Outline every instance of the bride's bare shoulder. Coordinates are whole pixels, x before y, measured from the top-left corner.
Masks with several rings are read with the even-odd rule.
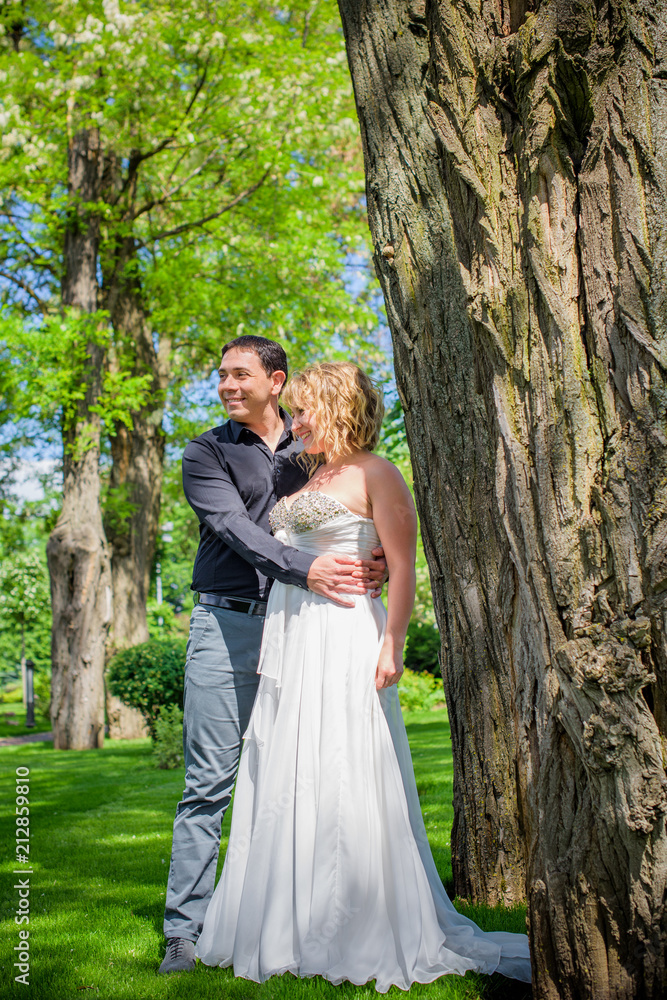
[[[373,484],[377,485],[388,484],[394,485],[406,483],[400,471],[392,462],[387,459],[372,453],[368,453],[364,463],[364,468],[367,480],[369,485]]]

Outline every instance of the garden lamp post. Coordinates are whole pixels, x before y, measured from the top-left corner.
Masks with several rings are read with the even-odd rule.
[[[34,715],[34,662],[30,659],[25,660],[26,676],[26,727],[31,728],[35,726]]]
[[[162,576],[161,569],[161,561],[156,562],[156,596],[158,608],[163,602]],[[172,541],[172,536],[170,533],[174,527],[173,522],[165,522],[160,529],[163,545]],[[165,622],[161,614],[158,618],[158,623],[161,627]]]

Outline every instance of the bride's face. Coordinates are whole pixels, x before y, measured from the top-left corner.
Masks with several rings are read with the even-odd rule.
[[[324,443],[322,439],[322,434],[317,424],[313,410],[309,409],[294,408],[293,413],[292,431],[302,440],[304,447],[304,451],[309,454],[321,454],[324,450]]]

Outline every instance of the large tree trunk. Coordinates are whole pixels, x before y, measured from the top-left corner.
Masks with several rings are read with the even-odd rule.
[[[443,673],[452,723],[456,783],[453,849],[456,890],[477,899],[520,898],[525,869],[537,997],[598,1000],[665,996],[667,801],[661,734],[665,737],[667,668],[666,391],[667,184],[665,168],[667,3],[457,2],[450,0],[340,0],[364,146],[369,219],[394,342],[397,377],[413,459],[416,489],[443,643]]]
[[[116,355],[110,361],[112,372],[123,356],[122,370],[133,376],[147,376],[150,380],[147,403],[130,413],[131,426],[118,420],[111,442],[112,461],[109,510],[105,520],[106,534],[112,549],[112,567],[114,606],[114,620],[111,641],[113,651],[149,640],[145,605],[149,597],[150,575],[157,541],[164,457],[164,434],[162,422],[168,377],[168,346],[162,340],[159,352],[155,347],[149,322],[145,312],[135,258],[136,248],[133,238],[128,237],[119,244],[108,276],[107,303],[115,335]],[[147,733],[143,717],[107,692],[107,709],[111,736],[129,738]]]
[[[93,324],[88,335],[82,325],[82,336],[88,336],[85,361],[78,374],[85,396],[63,406],[64,478],[62,510],[47,547],[53,613],[51,718],[56,749],[84,749],[102,746],[104,735],[104,685],[105,643],[111,615],[111,572],[101,516],[99,462],[100,440],[100,416],[90,411],[101,391],[105,354]],[[85,316],[97,311],[97,257],[99,234],[98,220],[89,207],[99,198],[101,163],[99,136],[95,130],[78,132],[71,140],[68,159],[70,209],[65,234],[62,303]]]

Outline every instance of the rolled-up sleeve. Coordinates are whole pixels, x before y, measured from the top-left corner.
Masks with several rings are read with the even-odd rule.
[[[251,520],[236,487],[219,457],[205,441],[198,439],[188,443],[184,453],[182,466],[184,491],[187,500],[201,522],[207,525],[228,546],[265,576],[308,589],[307,576],[315,556],[283,544]]]

